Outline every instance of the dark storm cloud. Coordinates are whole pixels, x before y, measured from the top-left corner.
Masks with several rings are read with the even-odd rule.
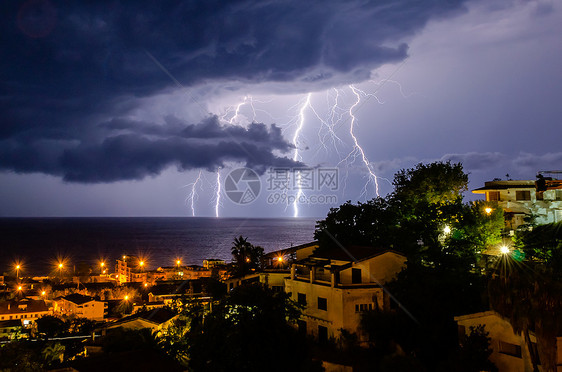
[[[248,129],[237,127],[222,127],[218,122],[218,117],[214,116],[194,125],[184,125],[180,130],[178,119],[169,117],[168,121],[176,122],[176,127],[128,121],[122,119],[99,125],[107,132],[105,138],[99,143],[48,141],[43,140],[25,144],[12,140],[2,141],[0,149],[1,168],[18,172],[41,172],[61,176],[65,181],[92,183],[126,180],[140,180],[147,176],[155,176],[168,167],[176,165],[181,171],[200,167],[214,172],[227,161],[241,162],[261,173],[268,167],[282,167],[301,166],[301,163],[274,154],[274,151],[287,152],[291,147],[283,138],[278,127],[257,123],[251,124]]]
[[[279,82],[308,84],[311,90],[340,76],[351,76],[355,79],[368,79],[370,70],[385,63],[406,59],[408,48],[403,39],[419,31],[432,18],[447,16],[462,9],[462,0],[404,1],[299,1],[295,0],[247,1],[225,1],[221,0],[165,2],[155,1],[111,1],[89,2],[32,0],[27,1],[3,1],[0,6],[0,138],[2,142],[0,168],[20,172],[42,172],[59,175],[74,181],[95,182],[142,178],[145,174],[156,174],[171,163],[177,162],[182,168],[215,166],[229,160],[242,160],[260,167],[287,161],[274,156],[270,149],[286,149],[286,144],[275,126],[268,130],[260,124],[247,129],[224,129],[211,121],[176,132],[182,125],[171,118],[164,118],[164,125],[140,122],[130,125],[124,117],[142,102],[138,98],[149,97],[173,88],[174,84],[146,53],[153,55],[184,87],[209,81]],[[209,150],[223,141],[225,145],[204,155],[210,158],[200,164],[188,158]],[[197,138],[205,139],[216,138],[218,143],[194,143]],[[239,151],[243,142],[251,156]],[[274,146],[266,151],[265,143]]]

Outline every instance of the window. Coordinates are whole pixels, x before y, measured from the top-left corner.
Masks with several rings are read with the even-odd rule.
[[[536,200],[544,200],[544,193],[542,192],[536,192]]]
[[[361,312],[373,310],[373,303],[368,303],[370,304],[356,304],[355,307],[355,312]]]
[[[501,341],[499,341],[499,352],[503,354],[510,355],[516,357],[521,358],[521,346]]]
[[[358,284],[362,282],[361,277],[361,269],[353,268],[352,269],[352,284]]]
[[[320,343],[326,343],[328,340],[328,332],[327,327],[322,326],[318,326],[318,339]]]
[[[516,191],[516,200],[519,201],[524,201],[531,200],[530,191]]]
[[[306,298],[306,294],[302,293],[298,293],[297,298],[297,302],[302,305],[306,305],[307,303]]]
[[[298,323],[298,332],[304,335],[307,333],[307,322],[303,320],[298,320],[297,325]]]
[[[323,310],[327,311],[327,300],[326,298],[318,297],[318,308],[319,310]]]
[[[500,192],[498,191],[492,191],[488,192],[488,201],[500,201]]]

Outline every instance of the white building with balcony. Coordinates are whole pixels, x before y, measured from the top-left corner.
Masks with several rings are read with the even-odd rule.
[[[520,226],[526,224],[525,220],[529,217],[534,217],[537,224],[544,224],[562,221],[562,183],[549,177],[546,182],[546,190],[542,191],[538,191],[536,181],[530,180],[498,180],[485,182],[485,186],[471,191],[476,194],[484,194],[486,202],[493,202],[503,209],[506,217],[506,228],[510,230],[515,230]]]
[[[55,299],[54,304],[54,312],[58,314],[63,315],[82,317],[94,320],[103,320],[105,315],[107,314],[107,302],[99,301],[91,297],[75,293]]]
[[[321,341],[331,338],[337,339],[341,334],[342,329],[352,333],[357,333],[361,341],[365,341],[364,336],[360,334],[359,329],[361,315],[364,311],[377,309],[388,310],[390,306],[390,299],[383,289],[383,285],[394,278],[405,267],[406,257],[402,254],[392,250],[368,247],[351,246],[345,249],[333,248],[316,251],[306,258],[292,264],[289,278],[285,278],[284,291],[292,295],[292,299],[306,306],[298,323],[299,330],[317,338]]]

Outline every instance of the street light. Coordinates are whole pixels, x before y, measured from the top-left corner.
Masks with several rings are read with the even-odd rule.
[[[59,271],[59,276],[62,280],[62,271],[64,267],[63,263],[61,262],[60,261],[58,265]]]
[[[510,251],[509,247],[505,245],[501,245],[503,246],[500,246],[500,253],[506,255],[504,254],[508,254]]]
[[[16,270],[16,276],[17,278],[15,279],[19,280],[19,273],[21,266],[20,264],[16,264],[15,268]]]
[[[484,209],[487,215],[490,215],[493,209],[489,207],[487,207]]]

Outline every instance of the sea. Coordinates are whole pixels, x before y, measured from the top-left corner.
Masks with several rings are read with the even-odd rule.
[[[173,266],[178,258],[185,265],[197,264],[202,266],[203,260],[212,258],[231,261],[231,249],[235,238],[241,236],[245,238],[251,243],[263,247],[266,253],[313,241],[316,218],[255,218],[138,217],[134,218],[0,218],[0,272],[9,275],[13,275],[16,262],[21,264],[22,276],[37,276],[49,274],[56,270],[57,263],[63,261],[67,270],[76,269],[76,265],[88,264],[96,268],[102,260],[113,271],[117,258],[125,254],[136,255],[143,258],[146,262],[147,269],[154,269],[161,266]]]

